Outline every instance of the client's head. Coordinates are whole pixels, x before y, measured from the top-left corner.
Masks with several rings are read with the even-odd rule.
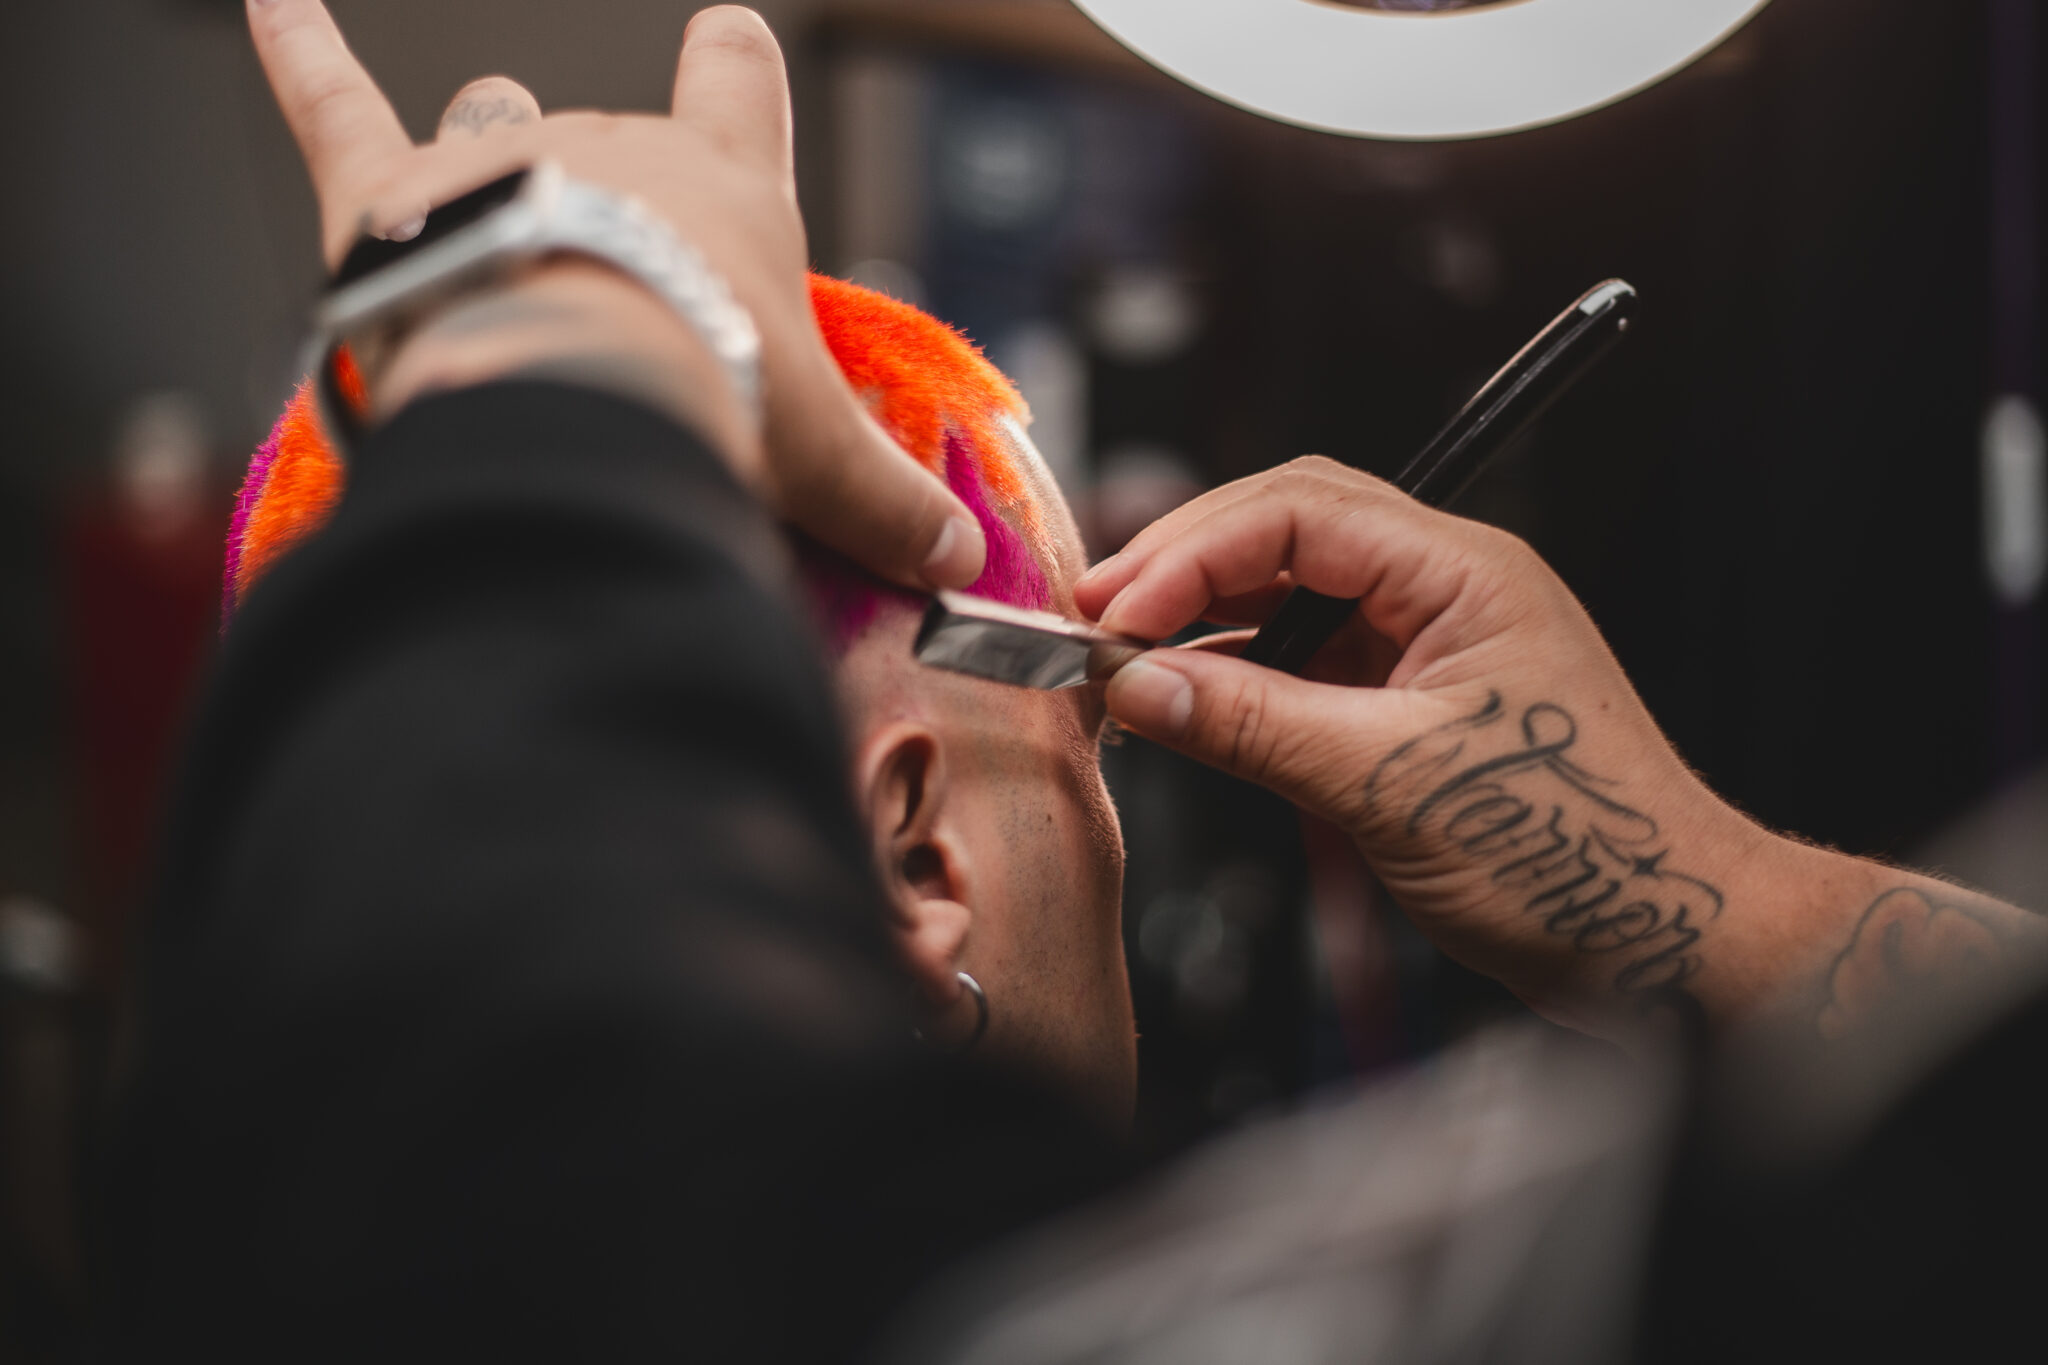
[[[931,1018],[926,1032],[944,1047],[972,1033],[978,1009],[957,975],[968,972],[986,991],[990,1021],[979,1047],[1039,1066],[1101,1112],[1127,1116],[1135,1080],[1135,1039],[1118,917],[1124,856],[1118,822],[1100,774],[1097,745],[1103,714],[1099,688],[1037,693],[925,668],[911,654],[922,599],[880,582],[827,552],[806,547],[801,554],[804,577],[831,654],[852,741],[852,776],[888,904],[891,931]],[[1024,406],[1008,383],[958,334],[915,308],[843,282],[813,277],[812,298],[821,331],[849,381],[880,425],[910,454],[942,477],[978,517],[988,545],[987,567],[971,592],[1013,604],[1073,614],[1072,584],[1086,564],[1073,518],[1023,429]],[[281,551],[327,518],[342,478],[303,392],[253,462],[230,539],[227,590],[234,601]]]
[[[1099,687],[1039,693],[926,668],[911,653],[923,599],[886,586],[822,551],[804,555],[805,576],[822,619],[854,740],[853,773],[903,957],[936,1014],[940,1037],[971,1029],[976,1009],[956,977],[967,971],[986,990],[991,1017],[983,1046],[1039,1063],[1105,1110],[1127,1113],[1135,1080],[1135,1041],[1120,929],[1123,851],[1118,821],[1100,774],[1098,742],[1104,715]],[[828,346],[878,422],[911,454],[943,477],[979,519],[988,547],[987,567],[969,592],[1015,605],[1074,614],[1072,585],[1087,565],[1074,521],[1044,463],[1023,432],[1024,406],[1008,383],[958,334],[915,308],[843,282],[814,279],[812,301]]]

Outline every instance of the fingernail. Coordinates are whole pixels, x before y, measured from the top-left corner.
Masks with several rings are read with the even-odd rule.
[[[388,239],[395,242],[409,241],[418,236],[425,226],[425,219],[423,215],[416,215],[390,229],[387,234]]]
[[[981,528],[974,521],[955,517],[946,521],[923,566],[923,573],[927,580],[939,586],[964,588],[978,576],[985,558],[985,545]]]
[[[1119,604],[1128,593],[1130,585],[1126,585],[1125,589],[1121,590],[1111,598],[1097,618],[1097,622],[1106,629],[1117,629],[1110,624]]]
[[[1119,560],[1120,554],[1111,554],[1100,561],[1084,572],[1080,579],[1078,584],[1085,584],[1102,575]]]
[[[1141,733],[1168,740],[1178,740],[1186,735],[1192,718],[1193,695],[1191,682],[1182,674],[1163,665],[1141,658],[1127,664],[1111,678],[1105,698],[1110,715]]]

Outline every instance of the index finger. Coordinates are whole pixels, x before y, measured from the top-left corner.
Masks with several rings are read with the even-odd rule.
[[[1271,472],[1250,476],[1205,492],[1158,518],[1131,538],[1121,550],[1090,567],[1075,586],[1076,607],[1088,618],[1098,620],[1111,602],[1137,576],[1156,548],[1169,543],[1181,530],[1218,509],[1240,501],[1254,493],[1258,485],[1272,476]]]
[[[978,521],[937,476],[924,468],[881,429],[852,393],[807,317],[807,335],[796,327],[765,330],[766,372],[779,378],[769,395],[765,433],[782,513],[806,532],[886,579],[917,587],[965,587],[978,577],[986,561],[986,539]]]
[[[363,191],[381,169],[411,150],[412,144],[387,99],[349,49],[321,0],[248,0],[248,15],[254,44],[274,94],[307,163],[324,215],[355,211]]]
[[[1218,601],[1264,590],[1287,572],[1292,582],[1332,596],[1360,599],[1366,620],[1387,638],[1404,643],[1454,600],[1464,584],[1466,522],[1423,508],[1373,480],[1332,478],[1315,468],[1291,467],[1266,476],[1169,527],[1144,551],[1101,616],[1104,629],[1151,639],[1165,638],[1201,617]]]

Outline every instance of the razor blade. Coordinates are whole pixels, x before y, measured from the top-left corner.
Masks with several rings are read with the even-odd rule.
[[[914,654],[923,664],[1004,684],[1040,690],[1059,690],[1105,679],[1152,645],[1049,612],[1019,608],[957,592],[941,591],[927,609],[914,643]]]

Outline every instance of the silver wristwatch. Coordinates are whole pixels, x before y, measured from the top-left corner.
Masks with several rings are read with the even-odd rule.
[[[726,371],[744,403],[758,416],[760,400],[760,339],[752,317],[699,252],[679,238],[663,219],[636,198],[570,178],[556,161],[542,161],[470,192],[428,214],[421,232],[403,243],[365,237],[344,260],[315,311],[307,358],[330,435],[346,447],[361,433],[363,415],[350,395],[340,343],[429,310],[447,299],[550,254],[568,251],[603,262],[645,285],[695,329]]]

